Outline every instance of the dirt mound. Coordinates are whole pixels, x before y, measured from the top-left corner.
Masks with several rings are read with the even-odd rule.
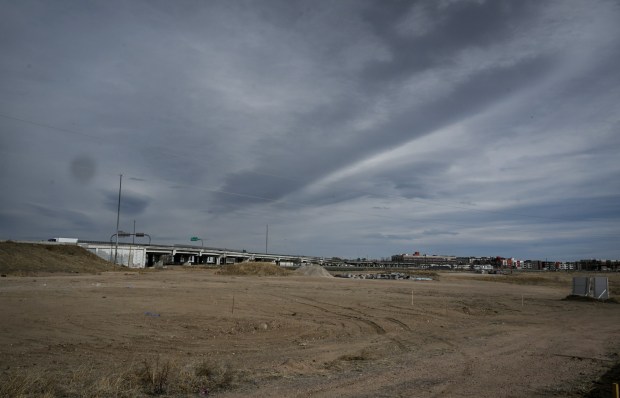
[[[245,263],[241,263],[223,266],[215,273],[223,275],[244,275],[267,276],[284,276],[290,274],[290,272],[273,263],[259,262],[247,262]]]
[[[0,273],[4,275],[33,275],[45,273],[94,273],[125,269],[122,267],[113,265],[85,249],[76,245],[66,244],[49,244],[19,243],[7,241],[0,243]]]
[[[588,297],[576,295],[570,295],[561,300],[570,301],[595,302],[604,303],[620,304],[620,301],[616,298],[614,297],[603,300],[600,300],[592,297]]]
[[[319,265],[313,264],[315,265],[303,265],[294,272],[299,275],[314,277],[329,277],[327,278],[334,277],[326,269]]]

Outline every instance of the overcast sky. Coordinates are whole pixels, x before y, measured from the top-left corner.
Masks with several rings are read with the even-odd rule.
[[[116,229],[119,175],[123,173],[120,230],[150,233],[154,243],[188,243],[191,236],[203,237],[205,246],[264,251],[266,228],[269,224],[269,252],[290,254],[378,258],[417,251],[430,254],[513,257],[523,259],[620,258],[620,5],[619,1],[571,0],[287,1],[14,1],[0,0],[0,238],[36,240],[63,237],[108,241]]]

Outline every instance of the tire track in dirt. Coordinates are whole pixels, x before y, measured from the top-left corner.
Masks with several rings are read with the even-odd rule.
[[[388,307],[396,309],[394,310],[389,309],[388,311],[401,315],[401,314],[413,316],[425,316],[429,315],[430,311],[426,311],[422,312],[418,311],[414,311],[408,308],[403,307],[392,304],[387,304],[387,308]],[[379,308],[366,307],[368,308],[380,310]]]
[[[389,337],[389,340],[393,342],[398,348],[404,352],[409,352],[410,350],[410,348],[399,339],[395,337]]]
[[[329,303],[325,303],[317,300],[301,296],[291,296],[303,300],[311,302],[297,302],[300,304],[310,306],[318,309],[325,312],[349,319],[356,320],[361,322],[371,327],[378,335],[382,335],[386,333],[386,330],[380,325],[373,320],[369,319],[370,315],[366,314],[361,311],[354,309],[350,307],[345,307]],[[359,314],[364,316],[348,314],[326,308],[320,305],[330,305],[334,307],[351,311]],[[317,304],[310,304],[315,303]]]
[[[346,306],[342,306],[302,296],[294,295],[292,297],[296,298],[298,304],[305,305],[319,310],[324,313],[331,314],[350,320],[361,322],[373,329],[377,335],[386,335],[386,339],[398,349],[398,350],[404,354],[412,351],[411,347],[403,340],[386,331],[379,323],[374,320],[370,319],[372,316],[362,311]],[[321,387],[307,392],[302,396],[322,396],[327,392],[334,388],[339,390],[346,389],[350,386],[366,383],[366,380],[358,379],[353,380],[349,379],[345,380],[331,382],[329,387]],[[384,317],[380,319],[398,326],[402,333],[409,333],[413,331],[406,323],[394,317]],[[396,311],[389,311],[395,315],[404,315]],[[354,314],[346,313],[335,309],[346,310]],[[452,348],[456,347],[441,339]],[[383,312],[385,310],[377,308],[377,311]]]
[[[385,329],[381,326],[375,322],[369,319],[358,316],[346,314],[339,312],[330,310],[326,308],[313,304],[300,302],[299,304],[305,305],[319,309],[324,312],[332,314],[349,319],[359,321],[371,327],[377,334],[381,335],[386,333]]]
[[[319,310],[323,313],[325,313],[339,316],[339,317],[347,319],[355,319],[354,316],[350,315],[343,314],[315,304],[311,304],[304,302],[299,301],[299,299],[312,302],[324,304],[330,304],[328,303],[322,303],[316,300],[311,299],[301,296],[290,295],[298,300],[295,300],[296,304],[308,306]],[[347,329],[345,322],[339,321],[340,325],[343,330]],[[285,301],[282,297],[276,295],[270,294],[268,295],[279,299]],[[306,314],[316,319],[317,315],[311,312],[309,312]],[[361,325],[360,327],[360,331],[363,330]],[[366,325],[368,325],[366,322],[362,322]],[[375,329],[372,325],[370,326]]]
[[[403,322],[399,320],[394,318],[387,317],[383,319],[396,324],[400,326],[403,330],[408,331],[410,332],[411,330],[409,326]]]
[[[362,311],[352,307],[348,306],[343,306],[336,304],[331,303],[317,300],[313,298],[301,296],[293,295],[290,296],[293,297],[315,303],[317,304],[330,306],[350,311],[368,317],[372,317],[372,316]]]
[[[455,375],[454,379],[450,380],[446,386],[438,392],[431,396],[435,398],[450,396],[450,393],[456,389],[460,385],[459,381],[463,379],[469,379],[473,374],[473,367],[474,359],[468,354],[461,349],[460,349],[458,345],[445,338],[437,336],[427,336],[432,339],[440,342],[455,350],[452,352],[462,357],[463,365],[462,369],[459,375]]]
[[[335,304],[321,301],[307,297],[295,295],[291,295],[291,297],[315,303],[314,307],[326,312],[341,316],[350,319],[354,319],[364,323],[374,329],[377,334],[381,335],[386,333],[386,330],[376,322],[372,320],[373,316],[361,310],[347,306],[342,306]],[[403,330],[410,332],[411,328],[403,322],[393,317],[385,317],[384,319],[399,326]],[[354,315],[345,314],[324,308],[325,305],[342,309],[356,313],[360,315],[359,317]],[[362,306],[365,308],[382,312],[385,312],[385,309],[368,306]],[[389,311],[397,315],[403,315],[403,311],[397,311],[391,310]],[[405,313],[405,315],[422,315],[422,313],[409,314]],[[303,304],[310,305],[306,303],[300,303]]]
[[[329,392],[333,392],[334,388],[338,388],[340,389],[357,385],[364,379],[359,377],[357,378],[350,378],[345,381],[333,383],[335,382],[330,383],[321,387],[315,388],[296,395],[296,397],[300,397],[321,396],[325,396],[324,394]]]
[[[360,304],[360,307],[370,311],[376,311],[388,315],[411,318],[414,317],[420,317],[425,316],[428,314],[418,311],[414,311],[409,308],[405,308],[391,304],[387,304],[382,307],[377,307]]]

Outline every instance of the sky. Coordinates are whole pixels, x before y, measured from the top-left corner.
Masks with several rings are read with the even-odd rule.
[[[202,237],[204,246],[273,253],[352,258],[381,258],[411,252],[463,256],[493,256],[564,261],[592,258],[620,259],[620,3],[614,0],[492,0],[371,1],[367,0],[154,1],[66,1],[0,0],[0,239],[35,240],[62,237],[109,241],[116,229],[119,188],[122,179],[119,230],[149,233],[154,244],[189,244],[192,236]]]

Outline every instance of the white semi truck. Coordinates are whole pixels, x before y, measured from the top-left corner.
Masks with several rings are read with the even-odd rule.
[[[78,238],[67,238],[60,237],[56,238],[52,238],[48,239],[49,242],[68,243],[78,243]]]

